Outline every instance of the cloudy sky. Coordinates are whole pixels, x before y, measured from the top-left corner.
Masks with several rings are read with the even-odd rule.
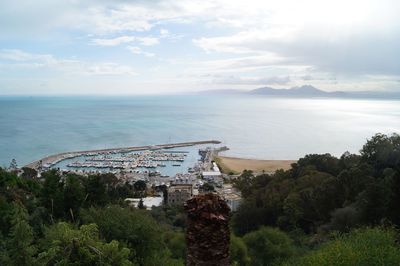
[[[400,90],[400,1],[394,0],[282,0],[276,1],[258,0],[187,0],[80,0],[1,0],[0,8],[0,94],[138,94],[187,92],[210,89],[249,89],[265,86],[280,88],[309,84],[328,91],[339,90]]]

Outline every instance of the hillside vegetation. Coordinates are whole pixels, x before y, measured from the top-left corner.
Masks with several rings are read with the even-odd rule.
[[[250,171],[244,171],[233,184],[242,191],[243,201],[238,211],[232,215],[231,257],[232,265],[400,265],[399,226],[400,218],[400,136],[376,134],[363,146],[359,155],[345,153],[339,158],[326,154],[312,154],[300,159],[288,170],[280,170],[272,175],[265,174],[255,175]],[[31,179],[32,173],[25,168],[25,174],[19,177],[14,173],[0,169],[0,265],[184,265],[186,249],[184,232],[186,221],[182,208],[157,207],[150,211],[130,208],[122,199],[144,194],[140,185],[119,184],[113,175],[96,175],[85,177],[71,174],[63,175],[55,171],[45,172],[41,180]]]

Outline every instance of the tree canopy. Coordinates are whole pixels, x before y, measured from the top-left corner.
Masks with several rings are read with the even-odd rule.
[[[390,135],[377,134],[367,141],[358,154],[345,153],[338,158],[329,154],[309,154],[300,159],[288,170],[279,170],[272,174],[244,171],[232,184],[242,192],[243,199],[238,211],[232,214],[231,223],[232,233],[230,247],[231,265],[360,265],[400,265],[399,225],[400,221],[400,136],[396,134]],[[150,211],[129,207],[123,200],[128,197],[146,195],[146,182],[137,182],[133,184],[122,183],[112,174],[82,176],[73,174],[65,174],[52,170],[42,173],[42,179],[37,179],[37,173],[28,169],[7,171],[0,168],[0,265],[175,265],[184,265],[186,253],[185,236],[186,216],[181,206],[165,206],[154,208]]]

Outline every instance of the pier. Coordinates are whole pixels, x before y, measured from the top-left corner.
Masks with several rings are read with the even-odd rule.
[[[61,161],[68,159],[74,158],[80,156],[91,156],[107,154],[120,153],[126,153],[134,151],[166,149],[192,146],[196,145],[209,144],[220,144],[221,142],[217,140],[207,140],[203,141],[198,141],[167,144],[141,146],[127,147],[113,148],[81,151],[67,152],[51,155],[41,159],[32,162],[25,166],[36,170],[40,171],[43,166],[51,166]]]

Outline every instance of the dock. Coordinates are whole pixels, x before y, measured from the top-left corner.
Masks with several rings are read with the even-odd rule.
[[[25,166],[40,171],[40,168],[44,165],[53,165],[63,160],[68,159],[74,158],[80,156],[92,156],[95,154],[101,155],[99,154],[122,153],[126,153],[134,151],[166,149],[192,146],[196,145],[209,144],[220,144],[221,142],[217,140],[206,140],[204,141],[199,141],[185,142],[169,144],[163,144],[142,146],[126,147],[112,148],[92,150],[65,152],[48,156],[30,163]]]

